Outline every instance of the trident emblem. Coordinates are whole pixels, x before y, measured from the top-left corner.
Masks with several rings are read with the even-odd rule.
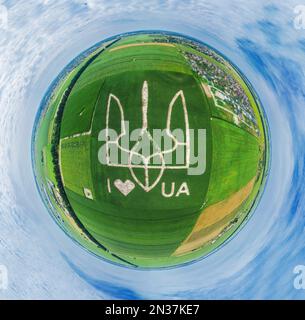
[[[148,129],[148,119],[149,95],[148,82],[144,81],[142,89],[142,127],[139,131],[138,137],[131,149],[125,148],[121,143],[122,138],[126,135],[126,130],[124,112],[121,102],[118,97],[113,94],[109,94],[106,113],[106,136],[109,137],[106,142],[106,161],[108,166],[119,167],[124,167],[128,168],[135,182],[147,192],[151,191],[159,182],[162,177],[165,170],[169,170],[188,169],[190,165],[190,134],[187,107],[184,94],[182,90],[178,91],[169,103],[167,117],[167,122],[165,130],[166,138],[172,142],[170,148],[162,150],[160,145],[154,139]],[[182,126],[185,135],[185,139],[179,139],[174,135],[171,127],[172,117],[172,112],[179,98],[183,109],[184,119]],[[111,110],[118,107],[121,123],[121,132],[113,141],[109,136]],[[165,155],[175,152],[180,147],[184,147],[184,164],[168,164],[165,159]],[[128,159],[127,163],[114,162],[110,160],[110,149],[116,147],[126,154]],[[149,146],[149,151],[143,151],[143,145]],[[150,170],[154,170],[154,176],[150,174]],[[159,164],[151,164],[153,160]],[[144,169],[144,173],[139,174]]]

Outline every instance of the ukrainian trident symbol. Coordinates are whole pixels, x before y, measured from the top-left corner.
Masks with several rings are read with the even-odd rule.
[[[148,82],[144,81],[142,89],[142,127],[138,131],[136,140],[131,148],[126,148],[122,141],[127,132],[123,106],[118,97],[113,94],[109,94],[106,112],[106,137],[108,137],[106,143],[106,165],[114,167],[125,167],[129,169],[133,179],[144,191],[148,192],[158,185],[166,169],[167,170],[189,169],[190,165],[190,132],[187,108],[184,94],[182,90],[178,91],[171,100],[168,107],[166,127],[163,131],[164,138],[167,139],[166,147],[161,147],[160,140],[155,138],[156,137],[149,132],[148,117],[149,97]],[[183,131],[183,135],[178,137],[172,129],[172,115],[175,105],[182,107],[184,117],[182,125],[179,129]],[[111,112],[114,108],[118,108],[120,116],[120,134],[113,138],[110,133],[111,128],[110,119]],[[178,163],[168,162],[166,156],[178,151],[183,150],[183,161]],[[110,150],[119,150],[125,154],[127,160],[125,163],[117,160],[114,161],[110,155]],[[117,185],[126,185],[120,181],[117,181]],[[132,183],[128,182],[129,187],[132,188]],[[153,169],[154,174],[151,174]]]

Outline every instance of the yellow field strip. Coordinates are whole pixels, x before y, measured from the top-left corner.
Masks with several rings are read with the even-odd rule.
[[[204,235],[202,231],[207,228],[215,224],[223,219],[230,214],[240,206],[247,198],[250,194],[253,188],[255,181],[255,176],[247,185],[238,191],[228,198],[207,208],[202,212],[197,221],[193,229],[187,238],[183,242],[176,250],[172,256],[177,256],[185,254],[190,252],[200,247],[207,242],[217,237],[217,236],[222,230],[226,226],[221,226],[218,230],[214,230],[211,232]]]
[[[172,44],[168,43],[148,42],[146,43],[140,43],[128,44],[116,47],[109,50],[109,52],[117,51],[118,50],[127,48],[131,47],[146,46],[161,46],[172,47],[176,47]]]
[[[207,97],[209,98],[213,98],[213,96],[209,86],[203,83],[201,84],[204,90]]]

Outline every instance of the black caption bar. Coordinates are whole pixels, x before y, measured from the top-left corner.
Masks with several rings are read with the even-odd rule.
[[[264,310],[270,307],[273,313],[275,309],[280,312],[298,308],[298,306],[304,310],[305,305],[304,301],[214,301],[182,300],[178,301],[170,300],[166,301],[162,300],[121,300],[116,301],[102,300],[98,301],[0,301],[0,307],[1,311],[8,310],[8,316],[20,312],[23,320],[29,309],[31,315],[34,313],[38,315],[40,320],[47,314],[49,318],[67,315],[69,320],[76,315],[77,318],[102,320],[139,319],[206,319],[211,312],[215,316],[221,316],[224,311],[227,314],[242,315],[244,320],[244,314],[235,311],[242,310],[240,307],[244,307],[250,312],[252,317],[256,317],[261,320],[262,311],[261,306]]]

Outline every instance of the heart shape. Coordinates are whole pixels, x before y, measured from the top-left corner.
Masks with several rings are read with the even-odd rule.
[[[126,196],[135,188],[135,184],[132,181],[128,180],[127,180],[124,182],[119,179],[116,179],[114,183],[115,187],[125,196]]]

